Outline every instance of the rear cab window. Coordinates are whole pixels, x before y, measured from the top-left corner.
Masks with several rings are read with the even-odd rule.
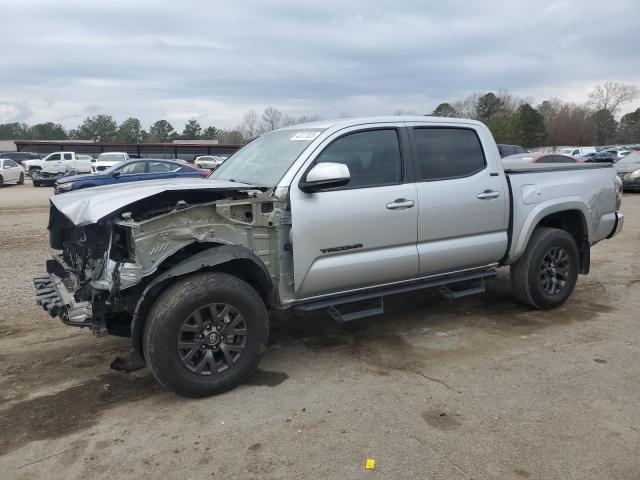
[[[465,177],[473,175],[485,169],[487,164],[481,142],[474,129],[461,127],[414,127],[413,132],[415,151],[415,159],[417,179],[424,181],[433,181]]]

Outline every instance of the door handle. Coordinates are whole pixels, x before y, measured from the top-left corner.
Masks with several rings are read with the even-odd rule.
[[[479,199],[490,199],[497,198],[500,196],[500,192],[495,191],[491,190],[485,190],[485,191],[477,195],[478,200]]]
[[[386,208],[391,210],[402,209],[412,208],[415,204],[416,203],[412,200],[408,200],[402,198],[398,199],[397,199],[392,202],[387,204]]]

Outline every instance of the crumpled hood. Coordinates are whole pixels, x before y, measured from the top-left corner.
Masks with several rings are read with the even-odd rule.
[[[186,178],[182,179],[160,180],[133,182],[124,184],[96,187],[69,192],[55,196],[50,199],[51,204],[75,225],[80,226],[95,223],[109,214],[140,200],[168,191],[210,190],[215,191],[243,191],[255,189],[258,187],[241,183],[210,179]]]

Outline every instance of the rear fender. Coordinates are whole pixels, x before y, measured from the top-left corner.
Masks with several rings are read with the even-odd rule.
[[[581,200],[576,197],[556,199],[536,205],[528,214],[516,239],[511,250],[507,264],[513,263],[524,253],[533,232],[543,219],[553,214],[571,211],[577,211],[581,214],[584,233],[586,236],[586,241],[590,244],[594,233],[592,230],[591,216],[588,206]]]

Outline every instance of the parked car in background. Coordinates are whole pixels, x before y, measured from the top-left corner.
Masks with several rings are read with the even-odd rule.
[[[633,152],[621,159],[614,165],[622,181],[624,191],[640,191],[640,152]]]
[[[567,155],[580,156],[585,156],[586,154],[598,152],[595,147],[565,147],[560,150],[559,153]]]
[[[23,168],[17,163],[13,160],[8,158],[0,158],[0,186],[11,183],[14,183],[19,185],[24,183],[24,176],[25,176]]]
[[[622,158],[631,153],[631,150],[625,149],[608,149],[604,152],[612,154],[615,158],[619,159]]]
[[[588,156],[583,157],[586,162],[591,163],[602,163],[607,162],[614,163],[618,160],[616,156],[609,152],[597,152],[593,155],[589,154]]]
[[[584,160],[568,155],[560,154],[551,152],[547,153],[543,152],[535,152],[531,153],[512,155],[502,158],[503,163],[556,163],[554,164],[565,163],[571,164],[580,163],[584,163]]]
[[[213,170],[217,169],[226,159],[226,157],[218,156],[207,155],[205,156],[199,156],[194,159],[194,165],[200,168],[204,168],[208,169]]]
[[[95,173],[106,170],[112,167],[121,162],[126,161],[130,159],[128,154],[124,152],[102,152],[96,159],[92,161],[91,167],[93,172]]]
[[[517,154],[528,153],[528,150],[521,146],[516,145],[502,144],[498,144],[498,148],[501,157],[504,157]]]
[[[37,160],[41,158],[39,154],[31,152],[6,152],[1,154],[0,155],[0,159],[10,159],[17,163],[17,164],[21,165],[23,161],[30,160]]]
[[[21,163],[28,175],[33,176],[34,172],[45,169],[51,173],[59,172],[65,170],[74,171],[82,173],[90,173],[92,157],[88,155],[77,154],[74,152],[55,152],[48,155],[41,159],[35,159],[25,160]]]
[[[75,190],[93,187],[149,180],[155,180],[188,177],[196,177],[205,178],[211,173],[207,170],[202,170],[176,161],[157,159],[142,159],[122,162],[104,171],[89,175],[82,175],[66,176],[58,179],[55,186],[55,193],[57,194]]]

